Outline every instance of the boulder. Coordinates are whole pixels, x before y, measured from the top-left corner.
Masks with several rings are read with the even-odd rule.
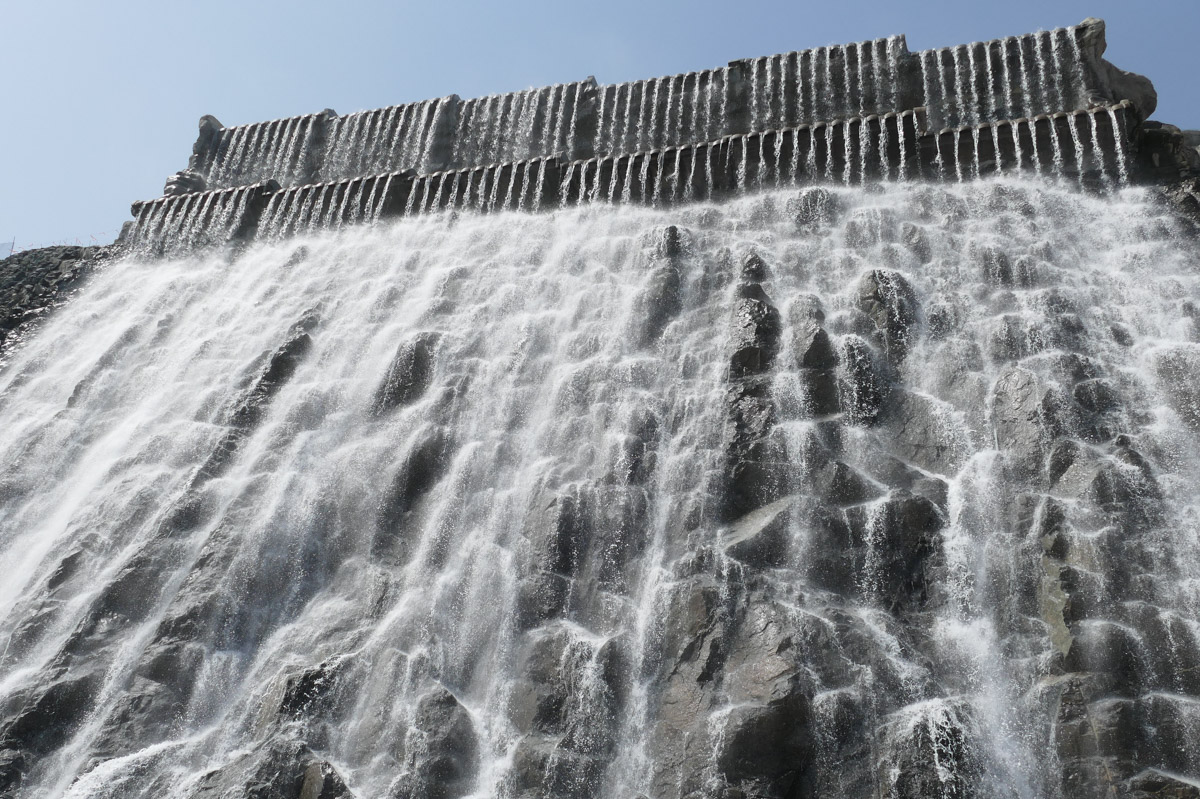
[[[813,322],[806,322],[793,330],[793,348],[798,366],[804,369],[830,369],[837,365],[836,352],[829,335],[817,324]]]
[[[776,409],[770,394],[770,382],[764,378],[736,381],[726,393],[728,431],[725,443],[725,501],[722,516],[727,522],[778,498],[785,476],[779,468],[785,461],[777,443],[771,435],[776,423]]]
[[[891,383],[882,364],[877,361],[874,351],[866,342],[856,335],[843,336],[839,364],[839,405],[850,423],[865,426],[872,426],[879,417],[891,392]]]
[[[526,630],[534,628],[545,622],[560,615],[565,611],[571,590],[571,579],[560,574],[537,570],[531,575],[521,578],[518,584],[517,609],[516,623],[519,630]]]
[[[969,433],[953,407],[922,394],[897,389],[892,392],[892,400],[886,423],[889,444],[892,452],[902,459],[933,473],[950,476],[956,473],[972,450]]]
[[[76,670],[52,669],[45,675],[45,681],[19,707],[13,715],[0,721],[0,785],[19,786],[27,769],[32,767],[40,758],[63,746],[85,720],[91,711],[104,674],[82,666]]]
[[[288,675],[285,681],[283,693],[279,703],[279,716],[283,719],[301,720],[326,716],[333,708],[339,683],[344,679],[349,667],[349,660],[340,656],[328,659],[316,665]]]
[[[740,705],[727,711],[717,724],[720,728],[717,735],[716,768],[723,782],[745,796],[761,797],[765,799],[787,799],[794,796],[805,774],[811,767],[812,743],[809,702],[802,693],[795,691],[763,704]]]
[[[472,792],[479,763],[479,741],[471,715],[447,689],[438,686],[419,700],[406,744],[406,771],[391,788],[390,795],[395,799],[457,799]]]
[[[185,712],[195,686],[190,676],[197,673],[204,665],[204,648],[199,644],[164,638],[160,638],[147,647],[135,671],[135,676],[106,718],[91,747],[90,756],[96,761],[127,755],[168,738],[176,729],[180,715]]]
[[[950,797],[964,799],[983,795],[982,758],[975,748],[980,733],[965,704],[942,699],[934,699],[899,711],[884,721],[880,733],[881,754],[878,763],[878,795],[896,799],[927,799],[931,797]]]
[[[1178,775],[1174,775],[1155,769],[1146,769],[1125,782],[1124,786],[1125,796],[1129,799],[1200,799],[1200,781]]]
[[[306,743],[286,735],[269,740],[250,751],[242,752],[230,762],[203,775],[188,799],[216,799],[236,795],[252,799],[355,799],[334,765],[319,757]]]
[[[804,232],[813,233],[832,225],[842,216],[843,204],[840,197],[830,190],[822,187],[814,187],[802,191],[799,196],[788,200],[786,204],[786,211],[794,220],[798,228]]]
[[[1196,433],[1200,433],[1200,345],[1185,344],[1166,348],[1156,353],[1153,358],[1153,364],[1164,396],[1186,426]]]
[[[278,392],[293,376],[314,345],[311,334],[321,320],[316,310],[309,310],[287,331],[283,343],[276,349],[263,354],[260,365],[250,373],[249,384],[226,415],[228,429],[198,473],[192,485],[222,474],[237,453],[246,437],[260,423]]]
[[[837,369],[802,369],[797,374],[800,391],[799,404],[803,417],[808,418],[821,417],[839,413],[841,409],[837,373]]]
[[[199,173],[188,168],[174,174],[167,179],[164,189],[164,196],[172,196],[203,192],[207,189],[205,177]]]
[[[1021,367],[1011,366],[1003,372],[992,389],[991,421],[997,447],[1004,452],[1018,474],[1028,478],[1040,473],[1051,442],[1057,433],[1049,407],[1053,402],[1050,391],[1034,373]]]
[[[1105,21],[1089,17],[1080,23],[1078,37],[1090,90],[1089,102],[1095,106],[1113,105],[1123,100],[1130,100],[1142,120],[1150,119],[1157,106],[1157,94],[1151,81],[1142,75],[1119,69],[1102,58],[1107,46]]]
[[[845,553],[855,571],[855,590],[862,596],[888,610],[919,608],[925,601],[930,583],[932,559],[942,550],[938,531],[944,526],[944,518],[935,504],[928,499],[903,489],[895,489],[885,498],[871,504],[852,507],[845,513],[849,528],[849,548]]]
[[[761,374],[770,368],[779,349],[782,329],[781,316],[759,283],[740,284],[734,310],[732,341],[733,350],[730,360],[730,375],[736,379]]]
[[[740,265],[739,276],[740,281],[744,283],[761,283],[769,278],[769,268],[761,256],[756,251],[751,251],[744,256]]]
[[[634,329],[632,334],[634,343],[637,348],[645,348],[656,342],[666,327],[682,310],[682,277],[678,266],[671,261],[653,269],[635,304]]]
[[[932,260],[932,253],[927,234],[923,227],[906,222],[901,225],[901,241],[921,265],[929,264]]]
[[[372,555],[403,563],[409,553],[408,527],[410,515],[446,474],[453,456],[453,443],[447,430],[440,426],[425,426],[414,436],[399,468],[392,477],[390,486],[385,493],[377,511],[376,530],[372,544]]]
[[[866,273],[859,279],[855,296],[857,307],[871,319],[875,326],[883,350],[890,363],[897,364],[902,362],[915,338],[919,309],[916,293],[909,281],[901,273],[885,269],[875,269]]]
[[[602,759],[564,749],[556,738],[532,735],[523,738],[516,746],[509,778],[514,795],[522,799],[539,799],[544,796],[559,799],[590,799],[598,794],[606,763]]]
[[[794,296],[788,307],[788,319],[791,326],[798,327],[806,323],[813,323],[819,326],[825,322],[825,313],[820,297],[814,294],[805,293]]]
[[[437,346],[440,341],[440,334],[432,332],[423,332],[402,343],[395,352],[384,380],[377,390],[372,406],[372,412],[378,416],[395,408],[411,404],[421,397],[428,389],[433,379]]]
[[[1119,756],[1122,751],[1130,755],[1139,748],[1139,731],[1132,703],[1122,700],[1106,702],[1092,700],[1100,690],[1091,674],[1069,674],[1048,680],[1044,688],[1054,700],[1055,716],[1053,745],[1061,767],[1061,786],[1064,799],[1086,799],[1116,795],[1117,782],[1129,772],[1129,764]]]

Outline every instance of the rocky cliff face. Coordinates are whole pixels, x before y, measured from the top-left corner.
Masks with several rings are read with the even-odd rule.
[[[0,553],[9,575],[0,587],[0,792],[14,796],[352,797],[1017,797],[1195,797],[1197,708],[1200,439],[1200,282],[1192,252],[1197,226],[1148,189],[1094,196],[1049,179],[784,190],[668,210],[582,208],[541,215],[438,216],[184,259],[113,261],[17,347],[0,375]]]

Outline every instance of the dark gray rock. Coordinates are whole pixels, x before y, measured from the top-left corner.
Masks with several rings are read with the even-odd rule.
[[[811,765],[810,699],[787,611],[765,596],[757,593],[734,605],[708,574],[699,574],[677,583],[666,612],[661,680],[662,688],[661,707],[650,742],[653,770],[651,796],[730,796],[789,797],[802,795],[802,782]]]
[[[1084,62],[1089,71],[1091,95],[1088,100],[1095,105],[1106,105],[1130,99],[1142,120],[1150,119],[1157,106],[1157,94],[1150,80],[1146,77],[1119,69],[1102,58],[1107,46],[1106,39],[1106,26],[1103,20],[1089,17],[1079,25],[1079,43]]]
[[[252,368],[247,386],[226,414],[224,420],[228,429],[194,479],[193,486],[221,474],[232,460],[251,431],[255,429],[265,415],[271,402],[285,384],[289,382],[312,347],[311,332],[319,325],[320,317],[316,311],[309,311],[288,330],[284,342],[276,349],[262,355],[261,363]]]
[[[835,368],[838,362],[836,347],[832,338],[822,326],[825,316],[819,298],[813,295],[801,295],[792,301],[788,308],[792,357],[797,368],[801,394],[798,402],[804,417],[818,417],[836,413],[840,410],[838,399],[837,378]]]
[[[8,351],[32,329],[38,321],[69,298],[70,294],[91,274],[116,255],[119,250],[117,246],[101,247],[58,246],[20,252],[0,261],[0,366],[5,361]]]
[[[899,488],[872,506],[856,506],[847,511],[850,549],[845,554],[851,558],[858,573],[855,583],[858,593],[890,610],[919,608],[925,602],[931,580],[933,558],[940,553],[940,539],[937,534],[944,524],[944,518],[935,504],[926,498]]]
[[[648,410],[639,409],[631,415],[630,423],[609,477],[613,482],[635,485],[644,485],[654,471],[661,432],[661,425],[657,416]]]
[[[394,562],[405,562],[409,549],[409,528],[410,514],[414,512],[422,499],[427,496],[444,476],[450,464],[454,450],[453,442],[448,431],[439,425],[425,428],[407,453],[380,505],[376,521],[377,526],[372,547],[373,554]]]
[[[654,268],[650,276],[646,287],[636,301],[633,338],[636,347],[643,348],[651,345],[659,338],[666,327],[678,314],[682,309],[682,279],[679,267],[672,260]]]
[[[771,435],[777,421],[775,405],[770,395],[770,382],[762,378],[738,381],[730,387],[726,395],[728,426],[728,433],[725,449],[726,500],[723,516],[726,521],[737,518],[776,499],[784,484],[784,475],[780,473],[778,466],[783,460]]]
[[[173,733],[192,693],[193,685],[189,677],[204,665],[204,649],[199,643],[161,639],[148,646],[140,661],[131,684],[104,721],[103,727],[92,745],[90,755],[96,761],[126,755],[167,738]]]
[[[12,744],[5,741],[0,741],[0,793],[6,796],[11,796],[15,795],[28,768],[29,764],[24,753],[16,748],[11,748]]]
[[[843,211],[843,203],[838,195],[826,188],[814,187],[802,191],[799,196],[788,200],[786,206],[787,213],[793,217],[798,228],[805,232],[814,233],[830,226],[839,219]]]
[[[548,791],[556,796],[596,796],[604,770],[612,755],[619,710],[625,694],[625,675],[630,667],[623,659],[621,641],[612,639],[596,649],[590,642],[574,640],[567,627],[550,626],[530,634],[532,639],[527,648],[510,699],[510,719],[524,735],[517,748],[509,778],[517,795],[544,795]]]
[[[770,368],[779,349],[782,330],[782,324],[779,312],[771,302],[760,284],[750,283],[738,286],[738,297],[735,301],[732,338],[733,350],[730,360],[730,373],[732,377],[739,378],[761,374]]]
[[[192,154],[189,160],[189,170],[198,169],[210,161],[213,152],[218,144],[223,125],[214,115],[203,115],[198,122],[198,137],[193,146]]]
[[[720,742],[716,755],[716,768],[723,781],[744,796],[782,799],[795,796],[805,773],[811,766],[811,744],[809,699],[796,691],[759,705],[740,705],[727,712],[721,720]]]
[[[46,675],[46,679],[12,716],[0,723],[0,785],[20,786],[27,769],[32,767],[44,756],[64,745],[83,722],[93,708],[97,693],[102,683],[103,673],[82,664],[77,669],[51,668]]]
[[[189,799],[222,799],[228,796],[238,795],[251,799],[354,799],[343,779],[332,764],[320,758],[303,742],[285,735],[267,741],[255,749],[242,754],[235,760],[202,776]]]
[[[927,235],[923,227],[905,222],[901,227],[901,240],[921,265],[932,262],[932,254]]]
[[[207,189],[205,177],[201,174],[188,168],[174,174],[167,179],[163,192],[164,196],[172,196],[203,192]]]
[[[987,335],[987,349],[990,360],[994,363],[1002,363],[1018,361],[1044,349],[1044,337],[1038,328],[1030,325],[1024,316],[1017,314],[1005,314],[989,321],[990,330]]]
[[[806,322],[793,329],[793,348],[799,368],[827,370],[837,366],[837,356],[832,342],[827,332],[814,322]]]
[[[885,426],[891,449],[897,456],[930,472],[951,476],[956,473],[972,449],[969,432],[962,426],[952,408],[923,395],[895,389]]]
[[[1095,675],[1095,686],[1102,689],[1105,695],[1135,698],[1154,687],[1148,657],[1134,631],[1122,625],[1093,620],[1091,624],[1076,631],[1073,644],[1064,665],[1067,670]]]
[[[279,714],[282,719],[302,720],[327,716],[333,709],[339,685],[345,678],[350,666],[348,659],[343,657],[333,657],[315,666],[289,675],[286,679],[282,696],[279,703]]]
[[[802,394],[800,402],[804,416],[809,418],[826,416],[839,413],[841,409],[837,369],[801,369],[798,374]]]
[[[825,322],[825,312],[820,297],[814,294],[800,294],[793,297],[788,308],[788,316],[789,324],[796,328],[809,322],[819,326]]]
[[[877,498],[884,493],[879,485],[841,461],[830,460],[818,469],[812,476],[811,485],[815,496],[819,497],[824,504],[841,507],[861,504]]]
[[[428,390],[434,376],[436,351],[441,338],[439,333],[425,332],[417,335],[400,345],[392,359],[386,377],[377,390],[372,409],[377,416],[398,407],[408,405],[416,401]]]
[[[904,799],[926,799],[931,796],[964,799],[981,795],[982,761],[979,753],[973,749],[978,733],[966,705],[935,701],[913,708],[906,708],[884,723],[881,738],[882,754],[879,761],[878,786],[879,795]]]
[[[654,231],[652,250],[655,257],[668,259],[680,256],[684,249],[684,233],[677,225],[669,225]]]
[[[752,251],[743,257],[739,271],[739,280],[744,283],[761,283],[769,278],[769,267],[757,252]]]
[[[1161,386],[1172,407],[1187,427],[1200,434],[1200,346],[1192,345],[1177,345],[1156,353],[1153,362]]]
[[[839,363],[839,404],[844,414],[852,424],[867,426],[873,425],[879,417],[891,392],[891,382],[883,365],[877,360],[874,350],[858,336],[851,335],[843,337]]]
[[[566,628],[548,625],[543,629],[531,632],[518,671],[520,676],[515,682],[510,698],[509,715],[517,729],[525,733],[560,735],[564,732],[564,713],[568,699],[568,682],[563,672],[564,658],[572,641]]]
[[[438,687],[419,700],[413,722],[413,730],[406,741],[408,756],[405,773],[392,788],[391,795],[397,799],[456,799],[469,793],[472,789],[478,767],[479,743],[472,717],[448,690]]]
[[[1200,799],[1200,785],[1194,781],[1188,781],[1178,776],[1169,774],[1157,769],[1147,769],[1126,781],[1124,785],[1124,795],[1130,799]]]
[[[977,257],[980,268],[982,280],[989,285],[996,287],[1009,287],[1015,285],[1013,268],[1008,254],[999,248],[991,247],[986,247],[978,250]]]
[[[1050,401],[1048,389],[1032,371],[1019,367],[1011,367],[1003,372],[993,388],[992,407],[992,425],[997,445],[1004,452],[1019,473],[1027,477],[1040,473],[1051,442],[1055,437],[1047,407]]]
[[[569,751],[561,747],[556,739],[539,736],[525,736],[516,747],[509,779],[515,795],[523,799],[532,799],[550,796],[565,799],[586,799],[595,796],[602,777],[605,763],[602,759]]]
[[[856,304],[874,323],[883,351],[891,363],[898,364],[903,361],[916,336],[915,326],[918,320],[919,308],[916,293],[909,281],[901,274],[892,270],[876,269],[868,272],[860,278],[856,291]]]
[[[523,630],[531,629],[562,614],[565,610],[571,592],[571,579],[563,575],[540,570],[520,580],[518,588],[517,627]]]

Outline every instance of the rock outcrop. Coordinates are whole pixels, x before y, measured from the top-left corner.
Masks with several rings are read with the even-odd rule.
[[[0,362],[4,360],[5,352],[41,318],[66,299],[75,287],[114,252],[110,247],[57,246],[20,252],[0,261]]]

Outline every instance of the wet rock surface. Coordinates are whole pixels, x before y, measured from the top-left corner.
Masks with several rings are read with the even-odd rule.
[[[0,376],[0,418],[17,438],[0,442],[4,557],[24,565],[1,598],[0,795],[260,797],[264,799],[638,797],[681,799],[1193,797],[1200,768],[1195,583],[1196,369],[1193,318],[1200,287],[1181,219],[1135,191],[1121,208],[1052,184],[1000,182],[949,188],[930,185],[776,192],[691,212],[451,220],[309,241],[303,247],[248,248],[227,261],[152,264],[115,287],[102,269],[54,319],[54,350],[32,335]],[[118,301],[149,310],[114,319]],[[105,346],[70,346],[87,331]]]

